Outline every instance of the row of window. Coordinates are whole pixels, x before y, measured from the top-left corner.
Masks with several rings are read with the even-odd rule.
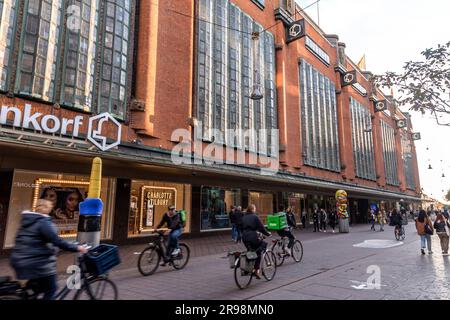
[[[315,55],[327,65],[330,65],[330,58],[328,54],[318,45],[309,37],[307,35],[305,38],[305,43],[306,47],[312,51]]]
[[[107,111],[120,118],[124,118],[126,108],[130,58],[130,46],[131,0],[118,1],[110,0],[105,1],[95,0],[0,0],[0,68],[1,74],[0,91],[12,91],[17,94],[29,96],[48,102],[57,103],[86,111],[101,112]],[[17,64],[13,66],[12,58],[15,50],[19,51]],[[19,14],[18,8],[23,5],[25,10]],[[20,39],[16,44],[14,39]],[[21,28],[17,25],[21,23]],[[16,36],[20,29],[20,34]]]
[[[339,143],[338,139],[337,114],[335,87],[333,82],[304,60],[302,60],[300,66],[300,86],[302,130],[303,154],[304,163],[307,165],[332,171],[340,172]]]
[[[376,173],[373,139],[373,133],[371,121],[371,114],[368,108],[367,108],[354,99],[350,97],[350,105],[352,128],[353,152],[354,156],[356,176],[363,179],[376,181]]]
[[[404,169],[405,178],[406,182],[406,187],[409,189],[415,189],[416,187],[414,176],[413,161],[413,155],[411,149],[411,142],[409,139],[407,134],[402,134],[401,138],[402,150],[402,154]]]
[[[386,121],[381,120],[382,138],[383,152],[385,169],[386,179],[387,184],[395,186],[399,186],[398,168],[397,159],[397,155],[395,141],[394,129],[385,122]]]
[[[262,136],[258,134],[231,136],[223,134],[228,130],[252,130],[257,133],[263,129],[277,129],[277,118],[275,88],[275,60],[274,37],[270,32],[262,32],[263,28],[237,7],[226,0],[200,0],[199,5],[198,38],[198,59],[197,116],[202,124],[201,137],[206,140],[219,142],[265,153],[274,154],[275,150],[271,143],[271,133],[266,133]],[[263,100],[255,100],[249,99],[255,85],[259,85],[264,96]],[[258,42],[252,40],[252,32],[261,32]],[[270,149],[257,148],[258,144],[267,141]]]

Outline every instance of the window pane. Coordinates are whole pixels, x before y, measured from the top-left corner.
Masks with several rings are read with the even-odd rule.
[[[39,97],[46,101],[51,101],[53,98],[54,83],[56,75],[56,65],[58,58],[59,39],[58,38],[61,21],[61,8],[62,0],[46,1],[39,1],[31,0],[26,2],[24,17],[26,23],[22,37],[24,40],[19,53],[20,60],[19,72],[20,82],[17,91]]]
[[[68,33],[66,40],[69,42],[69,47],[70,51],[65,55],[65,65],[77,68],[73,70],[67,70],[68,73],[64,79],[63,87],[68,86],[70,87],[76,85],[77,88],[74,93],[75,99],[66,100],[67,94],[62,94],[61,99],[75,107],[85,110],[91,110],[92,106],[93,96],[92,87],[93,89],[93,78],[95,70],[97,33],[96,22],[93,16],[91,20],[91,14],[97,16],[99,0],[82,0],[81,13],[82,19],[80,32],[76,33]]]
[[[130,17],[129,12],[131,10],[129,2],[117,1],[107,1],[105,17],[105,24],[103,28],[105,39],[102,55],[102,61],[101,70],[102,78],[101,85],[103,98],[99,99],[99,104],[101,109],[108,108],[110,112],[119,117],[123,117],[126,104],[126,91],[128,75],[128,46]]]

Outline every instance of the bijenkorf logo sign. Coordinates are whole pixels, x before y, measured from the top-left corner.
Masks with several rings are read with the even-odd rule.
[[[114,147],[119,145],[121,140],[121,126],[119,122],[112,116],[106,112],[99,115],[90,118],[89,121],[88,134],[87,136],[89,141],[91,142],[101,150],[106,151]],[[113,140],[113,143],[108,144],[106,136],[102,136],[102,128],[104,124],[110,122],[117,128],[116,135]]]
[[[23,111],[17,107],[2,106],[0,112],[0,125],[11,125],[15,128],[21,128],[39,131],[43,133],[67,135],[69,134],[74,138],[79,138],[80,133],[80,129],[83,124],[84,116],[78,115],[73,118],[61,118],[54,115],[44,115],[39,112],[32,112],[32,106],[29,104],[25,104]],[[108,113],[102,113],[102,114],[90,117],[88,126],[87,139],[102,151],[106,151],[119,145],[121,141],[121,125],[113,116]],[[113,137],[113,142],[108,143],[106,136],[102,135],[102,131],[107,125],[113,126],[113,130],[109,132]],[[11,122],[8,124],[8,115]]]

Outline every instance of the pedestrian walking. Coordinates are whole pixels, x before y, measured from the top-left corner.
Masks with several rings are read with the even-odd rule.
[[[327,214],[325,210],[323,209],[321,209],[320,214],[320,228],[321,232],[325,232],[326,234],[327,226]]]
[[[376,216],[374,210],[370,210],[369,213],[370,213],[371,225],[371,231],[377,231],[375,230]]]
[[[332,233],[335,233],[336,222],[337,220],[337,215],[335,210],[332,210],[329,216],[329,220],[330,226],[332,229]]]
[[[446,255],[448,254],[449,244],[449,230],[450,224],[448,220],[443,214],[439,213],[436,218],[436,220],[434,223],[434,227],[438,236],[439,237],[442,250],[442,254]]]
[[[378,214],[378,220],[380,227],[380,232],[384,232],[384,226],[386,223],[386,214],[384,210],[380,210]]]
[[[306,211],[303,211],[302,214],[301,220],[303,227],[303,229],[306,229],[306,223],[307,215]]]
[[[237,233],[237,237],[236,242],[242,242],[242,236],[243,228],[242,221],[244,214],[242,211],[242,207],[240,206],[238,206],[235,210],[234,216],[235,214],[235,220]]]
[[[237,242],[237,228],[235,214],[235,206],[231,206],[231,209],[229,213],[229,220],[232,227],[232,241]]]
[[[419,235],[421,239],[421,252],[424,256],[426,247],[428,247],[428,253],[432,255],[432,248],[431,235],[433,235],[434,231],[432,223],[430,218],[424,210],[419,211],[419,216],[416,222],[416,228]]]
[[[320,228],[319,230],[319,214],[318,209],[314,209],[313,218],[314,228],[314,232],[319,232]]]
[[[297,223],[295,217],[295,215],[292,208],[290,206],[286,211],[286,216],[288,225],[294,229],[298,228],[297,227]]]

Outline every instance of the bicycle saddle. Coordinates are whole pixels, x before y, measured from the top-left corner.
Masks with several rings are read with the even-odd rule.
[[[6,283],[10,282],[11,278],[8,276],[0,276],[0,285]]]

